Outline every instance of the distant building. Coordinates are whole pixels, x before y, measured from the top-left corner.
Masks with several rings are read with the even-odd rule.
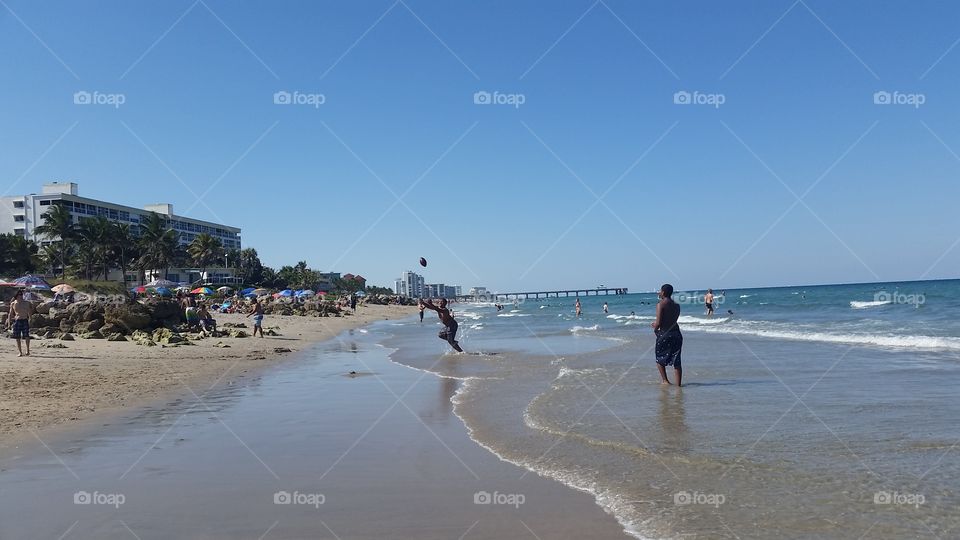
[[[318,279],[319,280],[316,285],[318,292],[329,292],[334,289],[336,280],[341,279],[340,273],[336,272],[329,272],[325,273],[319,273]]]
[[[469,291],[468,295],[475,296],[485,296],[490,294],[485,287],[472,287]]]
[[[353,280],[359,282],[361,286],[361,290],[365,288],[366,279],[360,275],[355,275],[351,273],[348,273],[343,275],[341,279],[345,281],[349,281]]]
[[[441,283],[442,284],[428,284],[424,285],[424,297],[433,298],[452,298],[457,296],[457,291],[459,287],[450,285],[446,285]]]
[[[89,217],[103,216],[111,221],[129,224],[132,233],[138,235],[141,221],[151,213],[159,214],[179,236],[180,244],[185,245],[191,243],[198,234],[206,233],[220,240],[225,249],[241,249],[241,229],[217,223],[176,215],[171,204],[151,204],[141,209],[79,196],[77,183],[71,182],[64,183],[55,182],[42,185],[42,194],[34,194],[0,197],[0,205],[8,211],[0,211],[0,233],[12,233],[44,245],[56,240],[38,236],[34,233],[35,227],[44,223],[43,214],[53,205],[64,205],[70,212],[76,224]]]
[[[424,277],[411,271],[406,271],[402,273],[401,277],[395,280],[395,291],[398,295],[410,298],[419,298],[424,297]]]

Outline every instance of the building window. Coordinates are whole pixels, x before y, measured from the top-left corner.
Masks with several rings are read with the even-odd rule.
[[[14,201],[13,204],[14,208],[24,208],[24,202],[22,201]]]
[[[51,204],[51,201],[49,200],[41,200],[39,203],[40,206],[47,206]]]
[[[19,236],[25,236],[25,229],[21,228],[18,228],[14,229],[14,234],[18,235]]]
[[[14,217],[14,221],[17,222],[24,222],[24,216],[22,215],[15,215]]]

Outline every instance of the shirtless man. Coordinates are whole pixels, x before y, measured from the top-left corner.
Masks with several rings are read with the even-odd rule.
[[[714,295],[712,289],[708,289],[706,294],[704,298],[706,311],[706,315],[711,318],[714,314]]]
[[[21,339],[26,340],[26,356],[30,356],[30,349],[29,318],[33,313],[34,309],[31,303],[23,299],[23,289],[16,292],[9,309],[8,316],[8,326],[12,328],[13,336],[16,340],[18,351],[18,357],[24,356],[21,344]]]
[[[575,303],[576,317],[580,318],[582,311],[581,303],[579,298],[577,298]]]
[[[661,385],[671,385],[666,373],[666,367],[672,365],[674,366],[678,387],[682,385],[681,353],[683,338],[677,322],[681,311],[679,304],[672,300],[673,286],[669,284],[663,284],[659,293],[660,302],[656,306],[656,319],[652,324],[656,337],[655,355],[658,369],[661,379]]]
[[[438,333],[438,337],[448,342],[452,348],[458,352],[463,352],[455,338],[458,328],[458,324],[447,307],[447,301],[444,297],[439,300],[439,306],[435,306],[430,299],[426,300],[423,304],[425,308],[436,311],[441,322],[446,327]]]
[[[264,310],[262,304],[254,297],[252,308],[246,318],[253,316],[254,320],[253,337],[256,337],[258,329],[262,339],[264,337],[262,325],[264,314]]]

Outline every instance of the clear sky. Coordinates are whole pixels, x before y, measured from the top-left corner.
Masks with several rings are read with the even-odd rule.
[[[959,4],[948,2],[853,2],[773,0],[747,2],[525,1],[464,1],[224,2],[218,1],[108,2],[0,0],[0,189],[7,194],[37,193],[46,180],[78,181],[82,195],[138,206],[171,201],[177,213],[243,227],[243,245],[257,248],[264,263],[274,266],[305,260],[316,269],[358,273],[383,286],[425,257],[425,280],[507,291],[606,285],[648,290],[667,280],[688,289],[956,277],[960,266],[960,121]],[[287,91],[298,104],[274,103],[277,91]],[[104,104],[74,104],[79,90]]]

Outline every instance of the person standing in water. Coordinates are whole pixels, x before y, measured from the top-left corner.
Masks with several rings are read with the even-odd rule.
[[[447,307],[447,301],[444,297],[439,300],[439,306],[435,306],[430,299],[426,300],[423,305],[428,309],[436,311],[441,322],[445,328],[439,332],[438,337],[448,342],[452,348],[458,352],[464,352],[459,345],[455,338],[458,328],[458,324],[450,311]]]
[[[708,289],[704,299],[707,317],[712,317],[714,314],[714,295],[712,289]]]
[[[603,311],[605,314],[609,313],[608,306],[609,305],[605,302],[603,305]]]
[[[582,311],[581,303],[579,297],[576,300],[575,306],[576,316],[578,319],[581,315]]]
[[[674,368],[678,387],[682,386],[682,377],[681,354],[683,338],[677,321],[680,315],[681,308],[672,298],[673,286],[669,284],[663,284],[659,292],[660,299],[656,309],[656,319],[652,324],[656,337],[655,353],[656,361],[662,385],[671,385],[666,373],[666,367],[672,365]]]

